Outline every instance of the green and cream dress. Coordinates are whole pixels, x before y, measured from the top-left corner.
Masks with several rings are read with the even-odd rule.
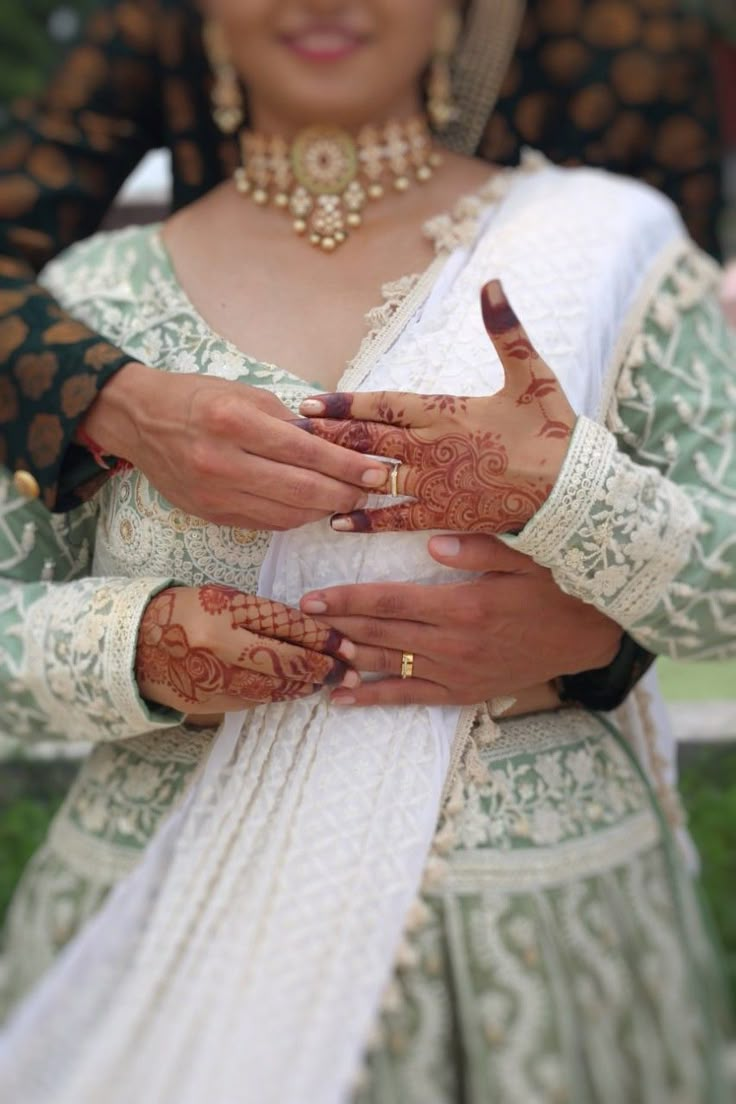
[[[603,718],[577,708],[507,720],[480,706],[452,754],[440,817],[419,896],[410,910],[394,971],[352,1092],[359,1104],[447,1104],[458,1101],[534,1104],[689,1104],[725,1100],[719,1057],[718,995],[710,945],[675,838],[680,827],[669,746],[645,686],[614,716]],[[150,597],[168,585],[214,582],[255,591],[271,535],[212,526],[171,507],[139,472],[131,471],[111,479],[92,502],[63,517],[17,497],[7,472],[0,483],[0,674],[3,728],[15,740],[91,741],[94,746],[16,893],[4,934],[5,1005],[18,1001],[138,860],[149,840],[201,771],[214,736],[142,701],[132,675],[138,624]],[[553,571],[561,586],[608,613],[652,651],[678,658],[718,659],[736,653],[736,477],[734,423],[736,348],[716,302],[717,267],[682,240],[659,258],[626,308],[624,332],[605,336],[615,359],[601,408],[606,426],[581,416],[562,472],[549,500],[514,543]],[[663,205],[637,186],[585,171],[563,172],[535,164],[503,176],[430,226],[438,257],[427,272],[389,286],[352,372],[415,341],[422,358],[433,356],[432,326],[450,325],[444,313],[463,274],[487,241],[508,233],[524,263],[503,273],[505,285],[536,346],[554,368],[568,353],[565,336],[574,325],[594,358],[606,327],[605,302],[590,323],[576,294],[596,232],[615,204]],[[286,371],[253,360],[208,328],[177,282],[157,227],[98,235],[50,265],[45,281],[67,309],[143,362],[174,372],[200,372],[267,388],[294,409],[311,387]],[[569,315],[534,316],[535,279],[539,290],[555,279],[572,287]],[[648,266],[647,219],[630,244]],[[540,211],[553,214],[549,244],[539,240]],[[458,335],[456,393],[463,393],[463,343]]]

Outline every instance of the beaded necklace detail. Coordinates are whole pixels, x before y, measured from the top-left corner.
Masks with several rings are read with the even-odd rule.
[[[366,205],[384,197],[388,189],[405,192],[415,183],[426,183],[442,163],[442,156],[434,147],[431,133],[424,117],[417,116],[403,121],[391,121],[382,128],[366,125],[355,137],[340,128],[325,125],[311,126],[301,131],[291,144],[279,136],[268,137],[252,131],[242,131],[240,138],[242,165],[234,173],[237,190],[261,207],[271,204],[291,216],[294,231],[328,254],[346,241],[350,233],[361,226]]]

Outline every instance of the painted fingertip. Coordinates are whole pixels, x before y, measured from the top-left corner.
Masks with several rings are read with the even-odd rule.
[[[331,628],[328,631],[321,650],[330,655],[351,661],[354,657],[346,646],[355,647],[337,629]]]
[[[331,519],[330,524],[333,530],[340,532],[352,532],[359,533],[371,531],[371,525],[369,513],[363,510],[357,510],[348,515],[336,515]]]
[[[481,306],[484,323],[486,330],[490,336],[499,336],[518,326],[518,320],[504,292],[501,282],[496,279],[483,286],[481,293]]]
[[[314,435],[315,429],[314,425],[309,418],[295,418],[290,421],[290,424],[299,429]]]
[[[310,416],[319,416],[324,414],[326,408],[324,402],[319,399],[305,399],[300,405],[299,409],[302,414]]]
[[[459,539],[455,537],[446,536],[432,537],[429,543],[430,552],[434,555],[444,558],[455,558],[460,554],[461,548],[461,543]]]
[[[328,418],[341,420],[350,418],[352,407],[352,395],[345,393],[333,393],[328,395],[324,395],[320,401],[323,403],[324,412],[324,416]]]
[[[342,685],[348,672],[347,666],[342,662],[337,660],[325,679],[325,685],[331,686]]]
[[[346,691],[338,690],[332,693],[330,697],[331,704],[338,706],[350,706],[356,704],[356,699],[354,695]]]

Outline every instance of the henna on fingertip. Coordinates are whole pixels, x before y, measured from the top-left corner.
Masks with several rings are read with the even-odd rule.
[[[481,292],[481,305],[482,315],[486,331],[491,336],[502,336],[519,327],[519,320],[505,294],[501,283],[496,279],[485,284]]]
[[[230,618],[230,627],[244,629],[254,634],[320,653],[324,653],[350,660],[349,642],[340,634],[297,609],[273,600],[217,584],[206,584],[199,588],[198,596],[200,605],[203,611],[213,616],[225,614]]]
[[[300,406],[300,411],[306,414],[321,416],[328,418],[346,419],[350,418],[353,398],[350,393],[330,393],[304,400]]]
[[[325,419],[305,418],[294,423],[299,428],[323,440],[362,455],[394,455],[385,451],[394,443],[398,445],[402,439],[394,432],[393,439],[387,439],[387,429],[380,424],[364,421],[349,421],[341,420],[329,421]]]

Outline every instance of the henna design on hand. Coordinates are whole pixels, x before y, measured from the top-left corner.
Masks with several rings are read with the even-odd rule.
[[[189,619],[177,609],[182,593],[190,594],[189,588],[171,588],[155,596],[146,608],[140,626],[136,659],[136,675],[142,688],[162,688],[174,696],[176,707],[197,705],[223,696],[249,702],[292,700],[314,692],[319,686],[342,682],[347,668],[342,661],[314,649],[337,650],[345,638],[336,630],[322,626],[297,610],[226,587],[207,585],[197,590],[197,605],[208,617],[224,616],[223,643],[220,652],[211,647],[192,643]],[[251,642],[241,647],[240,632],[246,632]],[[234,641],[228,639],[234,631]]]
[[[444,394],[422,396],[422,403],[425,411],[429,413],[436,411],[440,413],[447,413],[453,415],[457,413],[464,413],[467,409],[468,399],[464,397]]]
[[[243,628],[257,635],[298,645],[302,648],[336,657],[344,640],[342,634],[307,617],[298,610],[275,601],[216,584],[205,584],[199,588],[199,602],[204,611],[212,615],[227,614],[231,628]]]
[[[303,696],[305,689],[304,685],[282,679],[278,681],[260,672],[237,667],[225,662],[209,649],[192,645],[185,627],[175,619],[175,592],[165,591],[154,598],[146,609],[141,624],[136,660],[136,672],[140,684],[162,687],[172,691],[182,705],[194,705],[224,695],[248,701],[271,701]]]
[[[398,491],[416,501],[372,510],[358,510],[332,519],[334,529],[365,531],[440,528],[491,533],[515,532],[522,528],[548,498],[562,462],[576,418],[554,374],[537,353],[496,280],[483,289],[481,300],[484,322],[505,370],[505,386],[496,395],[478,398],[442,395],[416,395],[404,393],[332,394],[305,401],[301,412],[322,417],[307,417],[296,423],[303,429],[352,450],[399,460]]]
[[[481,306],[486,331],[492,339],[504,364],[506,357],[528,365],[530,379],[528,385],[516,400],[516,406],[529,405],[535,401],[544,419],[536,436],[566,439],[571,435],[572,428],[569,423],[551,417],[545,408],[542,399],[551,396],[557,397],[561,390],[558,380],[553,374],[535,375],[533,364],[544,364],[522,327],[518,318],[499,285],[494,288],[495,281],[484,288],[481,297]]]
[[[508,478],[508,454],[500,435],[488,432],[448,433],[429,443],[421,433],[411,430],[396,431],[375,425],[367,441],[360,435],[360,451],[370,451],[382,456],[401,456],[401,492],[417,500],[404,506],[354,511],[349,515],[352,531],[373,532],[387,528],[398,530],[445,528],[459,531],[506,532],[523,526],[543,503],[551,490],[548,479],[513,484]],[[359,423],[330,424],[329,439],[341,445],[350,440],[355,448],[355,428]],[[320,424],[313,422],[313,432],[320,433]]]

